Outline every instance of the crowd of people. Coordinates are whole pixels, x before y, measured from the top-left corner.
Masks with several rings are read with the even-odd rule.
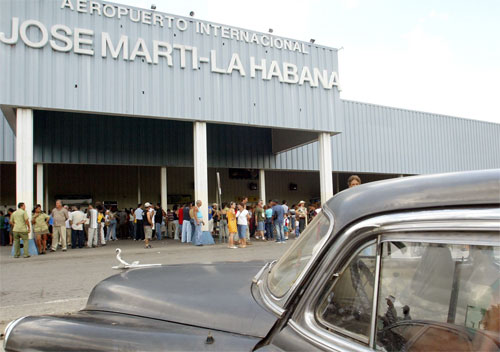
[[[227,244],[229,249],[244,248],[253,240],[272,241],[281,244],[288,240],[290,236],[297,238],[305,229],[307,225],[321,210],[319,202],[307,205],[304,200],[289,207],[286,200],[281,201],[271,200],[266,203],[262,200],[254,204],[248,203],[248,198],[244,198],[240,203],[230,202],[219,205],[215,203],[208,207],[208,231],[201,231],[204,224],[202,209],[202,201],[198,201],[181,205],[174,205],[171,209],[163,210],[159,202],[155,206],[148,202],[129,209],[118,210],[116,206],[105,206],[101,203],[91,204],[82,211],[79,205],[68,206],[57,200],[50,214],[43,211],[40,205],[35,206],[30,220],[24,203],[19,203],[17,210],[11,209],[5,214],[0,210],[0,242],[2,246],[14,244],[14,257],[20,257],[20,240],[27,244],[30,232],[32,232],[38,254],[57,251],[59,246],[64,253],[69,248],[93,248],[106,245],[107,242],[130,238],[136,241],[144,241],[144,248],[152,248],[151,241],[169,238],[198,246],[214,243],[214,237]],[[353,187],[361,184],[361,179],[354,174],[348,180],[348,186]],[[29,257],[29,252],[24,249],[24,257]]]

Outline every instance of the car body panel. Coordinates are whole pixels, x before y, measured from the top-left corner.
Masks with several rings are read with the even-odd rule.
[[[246,263],[222,263],[206,265],[176,265],[126,271],[104,280],[94,288],[84,310],[91,311],[107,311],[140,316],[230,332],[249,336],[264,337],[276,320],[276,316],[266,310],[253,299],[251,291],[251,279],[265,263],[259,262],[250,262]]]
[[[63,316],[52,316],[30,317],[25,318],[14,327],[6,347],[6,351],[86,351],[99,352],[122,351],[233,351],[249,351],[260,340],[257,338],[245,336],[145,318],[121,314],[102,312],[79,312],[75,314]],[[206,343],[209,331],[214,341],[210,344]]]

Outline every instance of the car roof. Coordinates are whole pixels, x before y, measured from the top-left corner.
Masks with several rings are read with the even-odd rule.
[[[354,187],[339,193],[324,204],[334,213],[334,234],[339,233],[345,226],[368,216],[396,211],[415,210],[428,208],[451,207],[456,207],[472,205],[485,205],[500,206],[500,169],[473,171],[404,177],[369,183]]]

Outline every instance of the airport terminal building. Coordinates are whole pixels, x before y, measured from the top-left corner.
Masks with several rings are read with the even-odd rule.
[[[364,182],[409,175],[500,167],[500,125],[472,120],[343,100],[339,97],[342,84],[336,49],[265,33],[106,2],[83,0],[3,0],[0,4],[0,167],[0,206],[11,206],[22,200],[30,209],[36,202],[49,209],[57,197],[71,202],[102,201],[122,207],[132,207],[141,202],[161,202],[163,206],[201,199],[205,205],[216,200],[219,181],[223,201],[237,200],[247,195],[251,200],[277,198],[293,202],[319,200],[323,202],[346,187],[347,176],[358,173]]]

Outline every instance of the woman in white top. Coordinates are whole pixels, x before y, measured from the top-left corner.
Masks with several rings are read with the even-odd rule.
[[[236,215],[238,235],[240,240],[240,248],[245,248],[246,246],[246,232],[247,230],[249,217],[250,217],[248,212],[245,208],[243,203],[238,204],[238,211]]]

